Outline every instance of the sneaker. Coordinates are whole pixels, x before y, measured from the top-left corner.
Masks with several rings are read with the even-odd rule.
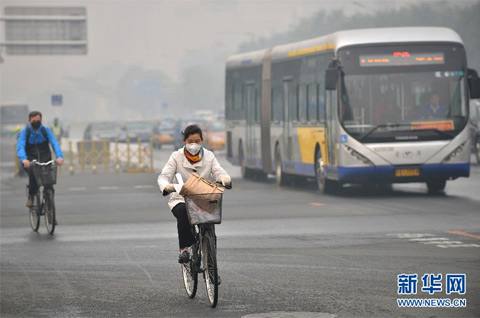
[[[189,253],[188,249],[184,249],[186,250],[182,250],[179,254],[178,261],[180,264],[184,263],[188,263],[190,260],[190,251]]]
[[[32,208],[33,206],[33,201],[31,197],[32,196],[29,196],[26,202],[25,206],[28,208]]]

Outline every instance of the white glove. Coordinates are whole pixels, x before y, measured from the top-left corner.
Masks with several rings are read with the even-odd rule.
[[[220,181],[224,187],[226,187],[230,186],[231,182],[231,177],[227,175],[223,175],[221,176],[220,177]]]
[[[175,192],[175,188],[173,184],[167,184],[164,188],[163,193],[165,194],[169,194]]]

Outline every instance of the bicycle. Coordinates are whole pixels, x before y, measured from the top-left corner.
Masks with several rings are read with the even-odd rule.
[[[56,184],[57,166],[53,160],[43,163],[33,160],[31,163],[32,172],[38,185],[38,190],[32,199],[33,203],[29,213],[30,219],[30,224],[34,232],[38,232],[39,229],[41,216],[44,216],[44,220],[47,231],[51,236],[54,233],[56,224],[56,217],[53,185]],[[43,187],[43,192],[41,188],[41,187]]]
[[[211,193],[207,194],[198,194],[185,197],[187,212],[192,228],[192,233],[194,234],[195,242],[192,247],[190,262],[181,264],[181,268],[184,286],[187,294],[189,298],[193,299],[196,295],[198,284],[198,274],[203,274],[208,299],[211,307],[215,308],[218,301],[218,293],[219,279],[217,263],[217,240],[215,232],[215,224],[221,224],[222,209],[223,193]],[[232,189],[229,185],[226,189]]]

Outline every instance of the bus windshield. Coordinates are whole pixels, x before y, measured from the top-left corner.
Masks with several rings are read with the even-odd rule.
[[[354,71],[349,73],[347,68],[342,78],[340,91],[341,97],[339,108],[339,118],[346,131],[354,137],[363,142],[375,142],[390,141],[451,139],[465,127],[467,120],[467,112],[465,98],[465,81],[463,68],[459,66],[445,65],[444,53],[410,54],[404,53],[405,57],[382,54],[373,55],[363,54],[357,55],[357,66],[350,69]]]

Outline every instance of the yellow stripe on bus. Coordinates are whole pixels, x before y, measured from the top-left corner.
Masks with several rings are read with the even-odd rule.
[[[326,165],[328,160],[325,134],[325,127],[316,127],[301,127],[297,128],[298,143],[300,151],[301,162],[307,164],[314,164],[315,154],[315,149],[317,144],[319,144],[321,148],[322,158]]]
[[[301,48],[292,50],[288,52],[288,57],[295,57],[307,55],[325,51],[333,50],[336,47],[332,44],[328,43],[324,44],[322,44],[309,47]]]

